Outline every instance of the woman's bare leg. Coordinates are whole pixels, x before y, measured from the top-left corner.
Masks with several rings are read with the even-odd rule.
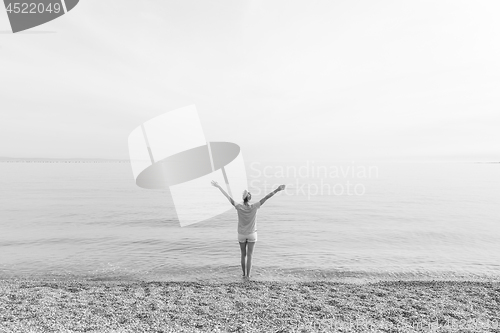
[[[243,272],[243,276],[245,276],[245,266],[246,248],[246,242],[239,242],[240,246],[241,254],[241,265]]]
[[[247,256],[247,266],[246,264],[247,272],[247,277],[250,277],[250,275],[252,264],[252,257],[255,244],[255,242],[248,242],[247,245],[248,245]]]

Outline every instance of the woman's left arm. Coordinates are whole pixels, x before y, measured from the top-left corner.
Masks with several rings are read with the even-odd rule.
[[[213,186],[218,188],[230,202],[233,206],[235,206],[235,202],[234,201],[224,190],[216,181],[212,181],[211,183]]]
[[[260,205],[262,205],[270,198],[276,193],[285,189],[285,185],[280,185],[278,188],[271,192],[263,198],[260,201]]]

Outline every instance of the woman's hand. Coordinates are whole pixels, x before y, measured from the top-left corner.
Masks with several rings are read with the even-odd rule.
[[[285,189],[285,185],[281,185],[278,187],[278,191],[281,191]]]
[[[220,188],[220,186],[216,181],[212,181],[211,184],[215,187]]]

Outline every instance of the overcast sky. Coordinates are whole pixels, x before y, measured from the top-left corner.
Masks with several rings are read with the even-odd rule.
[[[82,0],[71,12],[53,21],[23,33],[11,34],[6,11],[0,11],[0,156],[16,157],[107,158],[128,159],[127,137],[132,130],[150,118],[186,105],[196,104],[208,140],[234,142],[241,146],[246,159],[256,160],[276,157],[285,159],[346,158],[452,158],[500,160],[500,1],[352,1],[180,1]]]

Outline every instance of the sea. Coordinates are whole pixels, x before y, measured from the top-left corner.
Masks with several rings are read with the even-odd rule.
[[[500,281],[500,163],[452,162],[435,162],[281,161],[247,163],[247,174],[253,203],[282,183],[287,188],[268,200],[257,212],[258,241],[255,246],[251,279],[259,281],[314,281],[365,282],[385,280],[467,280]],[[228,201],[228,210],[220,215],[192,225],[180,227],[169,189],[153,190],[140,188],[135,183],[130,164],[126,161],[4,161],[0,163],[0,279],[31,279],[109,281],[195,281],[224,282],[241,281],[240,248],[237,239],[237,213]],[[209,186],[201,190],[206,195],[222,195],[216,188]]]

